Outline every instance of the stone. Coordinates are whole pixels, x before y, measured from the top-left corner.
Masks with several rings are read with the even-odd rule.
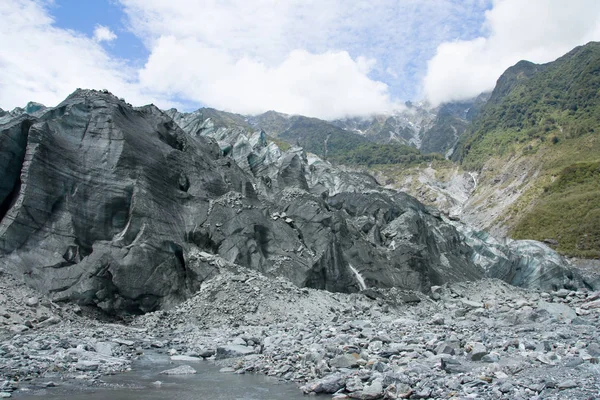
[[[246,346],[247,344],[245,340],[244,339],[240,337],[236,337],[231,343],[231,344],[236,345]]]
[[[441,298],[442,288],[441,286],[434,285],[430,288],[432,296],[432,297],[434,300],[438,300]]]
[[[591,342],[586,348],[587,351],[591,356],[596,357],[600,357],[600,346],[598,343],[594,342]]]
[[[460,351],[460,342],[447,340],[449,341],[445,341],[436,347],[435,352],[435,353],[439,355],[442,354],[455,355],[459,353]]]
[[[211,349],[202,349],[198,351],[198,355],[201,357],[206,358],[213,356],[216,354],[216,351]]]
[[[551,315],[555,318],[561,320],[571,320],[577,317],[575,311],[570,307],[564,304],[556,303],[551,303],[540,301],[537,305],[538,309],[547,311]]]
[[[333,367],[338,368],[351,368],[358,367],[358,363],[359,357],[355,352],[351,354],[344,354],[337,356],[330,360],[329,364]]]
[[[25,302],[27,306],[32,307],[34,307],[38,305],[39,303],[39,298],[34,296],[27,298]]]
[[[55,325],[61,322],[61,319],[57,316],[54,315],[46,319],[38,324],[39,327],[44,327],[48,326]]]
[[[114,342],[121,345],[130,346],[132,346],[136,343],[133,341],[120,338],[114,338],[113,341]]]
[[[473,361],[481,361],[484,356],[488,354],[488,352],[485,346],[481,343],[474,343],[470,346],[470,350],[468,354],[469,359]]]
[[[346,391],[351,392],[355,392],[360,391],[363,389],[364,385],[362,381],[358,376],[354,376],[347,379],[345,383],[345,387]]]
[[[345,387],[343,376],[340,374],[336,374],[334,373],[314,382],[308,384],[302,387],[303,393],[327,393],[331,394],[336,392],[341,389]]]
[[[216,353],[216,357],[219,359],[225,358],[240,357],[256,353],[253,348],[241,345],[226,345],[217,348]]]
[[[350,398],[364,400],[370,400],[379,399],[383,397],[383,378],[379,378],[374,380],[369,384],[364,386],[362,390],[350,393],[348,395]]]
[[[469,309],[474,309],[483,308],[483,303],[478,302],[465,299],[461,299],[461,301],[460,301],[462,305]]]
[[[501,384],[499,388],[500,392],[505,393],[509,393],[513,391],[514,389],[514,385],[510,382],[505,382]]]
[[[584,304],[582,307],[582,308],[587,309],[596,309],[600,308],[600,300],[595,300],[597,301],[592,301]]]
[[[107,356],[111,356],[113,355],[113,351],[116,346],[117,345],[113,342],[97,342],[94,344],[94,348],[96,352]]]
[[[468,367],[463,365],[457,360],[453,358],[442,358],[440,361],[440,368],[448,373],[463,373],[469,371]]]
[[[182,365],[175,368],[162,371],[158,374],[167,375],[185,375],[196,374],[197,372],[195,369],[188,365]]]
[[[183,355],[174,355],[169,358],[173,361],[193,362],[201,361],[202,359],[198,357]]]
[[[77,362],[76,366],[75,366],[77,370],[84,371],[95,371],[99,369],[100,363],[99,361],[83,360],[81,360]]]
[[[490,352],[492,353],[486,354],[481,358],[482,363],[483,362],[488,363],[492,363],[499,362],[500,360],[500,356],[499,354],[495,352]]]
[[[367,400],[370,399],[375,399],[379,397],[383,394],[383,379],[381,378],[377,378],[363,388],[363,394]]]
[[[10,327],[10,331],[14,333],[21,333],[29,330],[30,329],[28,326],[24,325],[14,325]]]
[[[577,381],[576,383],[574,380],[564,380],[560,382],[559,382],[557,386],[559,390],[562,390],[574,388],[578,387]]]

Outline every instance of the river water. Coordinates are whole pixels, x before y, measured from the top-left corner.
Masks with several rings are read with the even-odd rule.
[[[188,363],[170,363],[163,358],[151,357],[145,357],[134,363],[132,371],[112,376],[103,377],[102,380],[109,384],[110,388],[80,388],[56,381],[57,387],[38,390],[34,390],[28,394],[21,392],[14,393],[14,399],[32,400],[47,399],[94,400],[106,399],[115,400],[132,400],[136,399],[161,400],[198,400],[202,399],[227,400],[253,400],[257,399],[280,400],[307,399],[296,385],[279,381],[274,378],[256,374],[236,374],[219,372],[219,367],[207,361]],[[198,374],[174,376],[160,375],[158,372],[185,364],[190,365],[196,370]],[[163,383],[159,386],[155,385],[156,380]]]

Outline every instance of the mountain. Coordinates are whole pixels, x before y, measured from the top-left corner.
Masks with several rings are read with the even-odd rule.
[[[510,68],[500,77],[490,98],[466,134],[462,136],[452,157],[465,168],[479,173],[479,186],[472,199],[471,216],[488,214],[488,223],[478,226],[502,231],[513,237],[546,240],[563,253],[576,256],[600,257],[600,203],[598,199],[598,166],[600,155],[600,43],[592,42],[576,48],[554,62],[538,65],[523,60]]]
[[[46,111],[46,107],[40,103],[32,102],[28,102],[25,108],[17,107],[10,112],[0,109],[0,124],[6,122],[10,121],[12,119],[21,115],[26,114],[34,116],[38,116],[42,114]]]
[[[307,151],[326,158],[337,156],[353,149],[364,143],[369,142],[369,139],[363,136],[340,128],[328,122],[319,119],[300,116],[294,116],[289,119],[290,123],[286,130],[276,135],[279,138],[302,147]]]
[[[356,132],[378,143],[396,143],[415,147],[425,154],[432,153],[444,154],[451,152],[458,139],[465,131],[467,127],[489,97],[491,93],[484,93],[473,99],[448,103],[436,107],[432,107],[426,103],[406,103],[406,108],[391,115],[378,115],[370,117],[354,118],[348,118],[332,121],[333,124],[346,130]]]
[[[391,144],[396,146],[390,148],[392,152],[397,152],[401,145],[415,148],[426,154],[432,153],[451,154],[454,146],[491,94],[485,93],[473,99],[445,104],[434,108],[425,103],[407,103],[405,109],[389,115],[375,115],[368,117],[351,117],[329,121],[295,115],[289,115],[271,111],[259,115],[247,117],[248,123],[256,129],[263,129],[267,135],[298,144],[313,153],[347,162],[361,158],[355,155],[363,151],[356,147],[368,148],[367,143],[375,143],[383,145]],[[351,150],[355,154],[347,154]],[[381,147],[384,151],[387,147]]]
[[[391,115],[376,115],[369,117],[348,118],[332,121],[333,124],[345,130],[355,132],[378,143],[398,143],[418,148],[421,142],[420,131],[423,124],[427,124],[432,116],[425,109],[419,108],[415,108],[408,111]]]
[[[142,313],[175,305],[195,293],[206,280],[220,273],[219,260],[255,270],[272,277],[285,277],[296,285],[342,292],[356,292],[367,287],[412,289],[428,292],[432,286],[489,276],[522,286],[544,288],[581,287],[585,281],[569,269],[567,262],[542,243],[521,240],[504,244],[460,224],[444,220],[436,210],[429,209],[409,195],[380,187],[370,175],[344,171],[296,146],[284,152],[261,131],[247,130],[244,118],[207,109],[188,114],[162,111],[152,105],[136,108],[105,91],[77,90],[58,106],[35,116],[24,113],[0,125],[0,204],[0,269],[11,273],[58,301],[70,300],[111,313]]]

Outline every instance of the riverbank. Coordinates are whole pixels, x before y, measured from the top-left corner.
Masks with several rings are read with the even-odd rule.
[[[214,360],[222,369],[222,374],[262,374],[295,384],[305,393],[328,394],[338,399],[453,398],[557,399],[562,398],[586,399],[600,396],[600,347],[598,331],[600,327],[600,293],[563,290],[549,293],[513,287],[497,280],[487,280],[436,287],[429,295],[410,291],[369,289],[357,294],[345,294],[298,288],[283,279],[270,279],[254,271],[228,265],[214,278],[204,283],[196,295],[172,310],[151,313],[125,321],[103,321],[89,311],[70,304],[55,304],[3,274],[1,278],[0,373],[3,396],[22,397],[32,385],[46,385],[49,394],[54,386],[82,385],[91,387],[104,384],[105,376],[131,370],[134,361],[146,354],[156,353],[191,366],[204,359]]]

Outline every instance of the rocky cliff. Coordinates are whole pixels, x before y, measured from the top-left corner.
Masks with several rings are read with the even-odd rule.
[[[202,282],[219,271],[202,254],[213,253],[230,262],[257,270],[269,276],[284,276],[297,285],[350,293],[368,287],[392,287],[428,291],[432,285],[492,276],[520,284],[557,287],[582,285],[580,278],[573,276],[559,256],[552,269],[541,269],[544,279],[524,273],[532,264],[521,250],[501,245],[502,251],[493,253],[484,239],[473,246],[465,233],[444,221],[440,215],[404,193],[383,189],[369,176],[339,170],[297,147],[284,152],[267,140],[262,132],[251,132],[244,126],[217,127],[209,115],[165,113],[151,105],[136,109],[107,92],[77,90],[57,107],[42,111],[37,117],[24,113],[0,125],[0,162],[2,174],[0,189],[0,266],[58,300],[71,300],[113,313],[141,313],[176,304],[196,292]],[[536,266],[545,262],[537,257]]]

